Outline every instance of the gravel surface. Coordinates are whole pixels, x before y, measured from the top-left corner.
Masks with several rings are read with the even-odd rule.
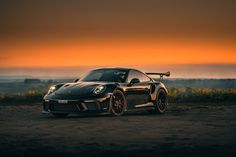
[[[149,114],[145,111],[134,112],[130,112],[123,116],[119,117],[95,115],[97,116],[84,116],[72,115],[66,118],[56,118],[50,115],[41,115],[41,105],[34,104],[32,105],[10,105],[0,106],[0,156],[5,157],[17,157],[50,156],[66,157],[71,156],[151,156],[236,156],[236,104],[170,104],[166,113],[162,115]]]

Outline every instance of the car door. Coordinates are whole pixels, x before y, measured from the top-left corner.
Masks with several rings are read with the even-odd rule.
[[[128,108],[135,108],[136,105],[142,104],[146,104],[150,99],[150,82],[151,80],[141,72],[136,70],[130,70],[127,81],[128,82],[126,90],[126,97],[128,105]],[[140,82],[139,83],[135,83],[131,85],[129,82],[134,78],[137,79],[139,79]],[[146,77],[148,78],[145,78]]]

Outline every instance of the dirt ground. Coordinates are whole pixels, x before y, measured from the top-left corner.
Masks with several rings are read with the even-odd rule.
[[[236,156],[236,104],[170,104],[167,112],[162,115],[151,115],[144,111],[128,113],[122,117],[102,116],[78,116],[74,115],[67,118],[58,118],[48,115],[41,115],[41,105],[14,105],[0,106],[0,156],[5,157],[52,156],[56,156],[60,157],[65,156],[125,156],[193,156]]]

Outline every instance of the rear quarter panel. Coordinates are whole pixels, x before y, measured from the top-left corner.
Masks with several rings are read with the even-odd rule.
[[[155,82],[153,83],[157,86],[156,87],[154,92],[150,94],[151,100],[152,101],[156,100],[157,96],[157,92],[161,89],[163,89],[166,93],[167,95],[168,93],[168,91],[165,85],[161,82]]]

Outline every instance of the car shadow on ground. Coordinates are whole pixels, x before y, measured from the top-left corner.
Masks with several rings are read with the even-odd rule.
[[[145,109],[141,110],[132,110],[128,111],[124,114],[122,116],[118,116],[119,117],[129,117],[150,116],[148,117],[156,116],[160,117],[167,116],[179,116],[184,115],[194,110],[199,109],[197,108],[192,106],[186,105],[183,106],[179,105],[170,105],[169,108],[167,108],[166,112],[162,114],[158,113],[153,113],[149,112],[146,110]],[[113,115],[108,113],[104,114],[92,113],[79,113],[77,114],[70,114],[66,117],[56,117],[51,114],[42,115],[43,118],[56,119],[67,119],[84,118],[113,118],[111,117],[117,118],[117,116],[114,116]]]
[[[83,114],[71,114],[66,117],[58,117],[51,115],[53,114],[46,115],[42,115],[42,118],[51,119],[68,119],[85,118],[110,118],[127,117],[134,117],[147,116],[151,117],[156,116],[161,117],[170,115],[174,114],[174,115],[178,113],[179,114],[181,114],[181,110],[167,111],[166,113],[162,114],[155,113],[151,113],[145,110],[140,110],[142,111],[129,111],[124,114],[125,115],[119,116],[114,116],[111,114],[87,114],[89,113]],[[185,112],[183,109],[183,113]]]

